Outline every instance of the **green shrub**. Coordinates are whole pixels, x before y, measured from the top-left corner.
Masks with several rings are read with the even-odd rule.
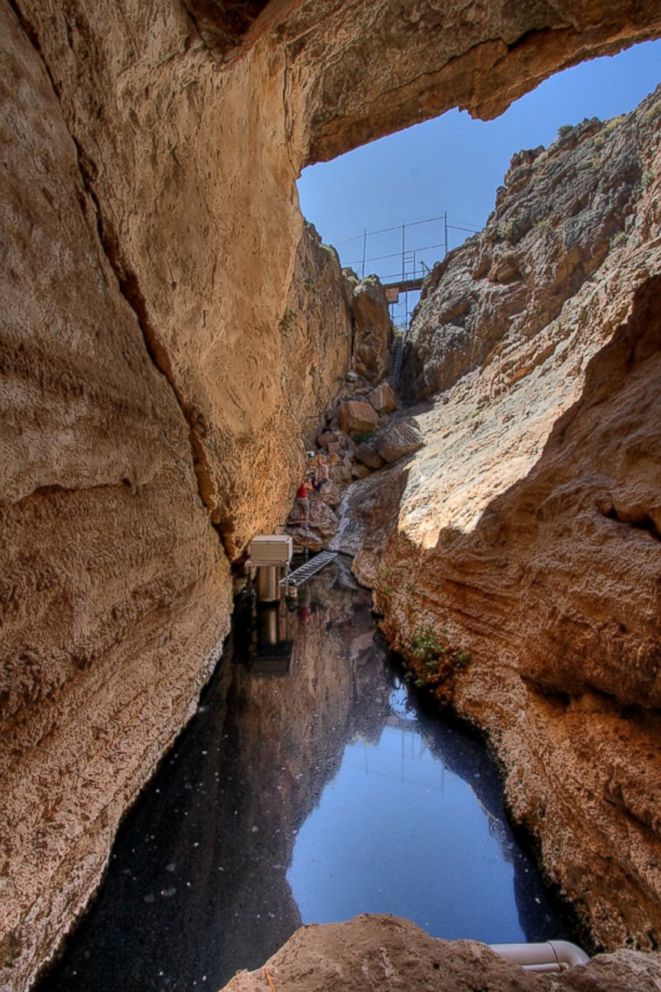
[[[607,131],[611,131],[624,121],[627,115],[623,114],[610,119],[606,122],[604,126]]]
[[[425,625],[417,628],[412,638],[410,644],[411,653],[418,658],[424,663],[434,662],[445,649],[434,629],[431,625]]]
[[[661,97],[653,102],[651,106],[646,109],[643,114],[643,119],[647,122],[654,120],[661,114]]]
[[[467,666],[471,660],[470,654],[462,649],[454,647],[448,643],[447,631],[438,632],[430,623],[418,627],[409,641],[409,651],[414,660],[413,666],[416,678],[415,685],[432,689],[437,698],[449,699],[447,693],[451,691],[449,680],[453,674]]]

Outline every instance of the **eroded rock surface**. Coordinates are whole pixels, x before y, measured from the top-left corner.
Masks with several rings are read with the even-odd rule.
[[[506,790],[514,814],[539,837],[544,864],[581,911],[597,941],[611,948],[626,941],[648,949],[658,945],[661,922],[658,809],[661,786],[659,767],[659,551],[661,400],[659,92],[625,120],[601,126],[590,123],[544,152],[517,158],[488,229],[454,254],[436,275],[420,308],[414,333],[424,392],[437,383],[442,390],[416,418],[427,445],[402,467],[360,482],[348,496],[358,526],[344,513],[337,542],[358,554],[354,568],[374,588],[386,632],[421,671],[422,646],[432,631],[440,644],[471,660],[450,671],[440,654],[438,667],[448,675],[432,691],[486,730],[506,771]],[[478,257],[494,253],[493,226],[517,214],[518,195],[533,218],[537,177],[545,200],[550,168],[574,192],[582,185],[572,179],[598,134],[620,180],[608,193],[609,227],[595,226],[601,248],[586,244],[580,251],[593,260],[590,277],[564,277],[567,239],[577,216],[573,211],[529,232],[517,258],[518,283],[492,283]],[[469,301],[463,328],[442,319],[453,299],[449,273],[455,268]],[[594,210],[606,197],[596,170],[592,187],[582,191]],[[540,283],[554,301],[552,309],[537,303]],[[636,149],[623,173],[616,165]]]
[[[303,443],[336,389],[332,377],[346,345],[339,311],[337,357],[325,337],[316,353],[312,302],[298,296],[303,225],[293,185],[301,167],[456,104],[492,115],[558,67],[659,34],[661,22],[657,3],[573,4],[498,6],[468,14],[451,5],[331,0],[321,13],[314,2],[156,3],[2,0],[3,92],[3,239],[7,274],[1,345],[2,456],[3,592],[1,901],[1,987],[23,990],[56,949],[98,882],[119,817],[190,712],[228,625],[228,560],[237,558],[256,531],[267,531],[285,518],[303,465]],[[312,249],[315,278],[330,271]]]
[[[225,992],[268,992],[274,988],[282,992],[370,992],[405,990],[409,992],[465,992],[470,989],[486,992],[630,992],[656,992],[661,975],[661,964],[657,957],[629,951],[600,956],[584,967],[573,968],[561,974],[534,974],[503,960],[485,945],[471,941],[445,941],[433,938],[412,923],[397,917],[364,915],[342,924],[303,927],[260,969],[253,972],[240,972],[225,987]]]
[[[384,290],[377,277],[369,277],[358,284],[353,290],[352,308],[354,320],[354,333],[353,366],[357,373],[369,381],[377,382],[387,373],[392,335],[392,329]]]

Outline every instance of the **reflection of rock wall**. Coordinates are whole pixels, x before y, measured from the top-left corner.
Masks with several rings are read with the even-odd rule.
[[[302,226],[293,182],[301,166],[456,104],[491,115],[549,73],[573,60],[659,33],[659,12],[655,3],[578,4],[566,16],[554,5],[503,5],[471,17],[425,2],[410,16],[396,0],[330,2],[321,17],[316,3],[188,3],[2,0],[3,90],[3,240],[7,272],[0,364],[4,429],[1,448],[3,536],[8,553],[1,606],[9,634],[3,672],[3,817],[22,828],[2,831],[2,981],[18,989],[53,952],[98,880],[118,819],[187,715],[228,624],[227,564],[210,523],[233,558],[254,533],[284,519],[302,463],[302,428],[290,411],[288,395],[312,396],[292,365],[283,385],[283,367],[290,357],[282,328]]]
[[[232,900],[251,921],[250,932],[261,934],[257,942],[246,931],[244,948],[239,955],[233,950],[229,957],[245,961],[253,959],[252,946],[278,948],[301,922],[286,879],[297,831],[318,801],[324,786],[336,774],[347,742],[359,735],[369,739],[381,731],[388,705],[388,689],[379,666],[374,663],[374,625],[361,593],[332,569],[315,579],[315,589],[321,588],[320,603],[298,609],[291,676],[285,677],[262,677],[237,667],[232,688],[234,710],[237,714],[235,766],[231,772],[239,795],[238,814],[245,826],[244,836],[250,835],[252,824],[271,823],[271,836],[256,834],[247,860],[243,851],[226,852],[226,863],[240,866],[231,876]],[[274,916],[259,916],[265,895],[256,879],[267,878]],[[281,870],[272,871],[273,850]],[[337,658],[346,658],[345,665],[338,665]]]
[[[451,342],[447,368],[440,364],[432,375],[450,378],[431,410],[418,416],[427,444],[398,475],[361,483],[352,499],[359,522],[368,532],[356,562],[357,574],[375,587],[386,630],[405,650],[419,624],[430,622],[474,657],[466,672],[456,677],[453,698],[458,709],[487,730],[507,771],[507,792],[514,814],[540,837],[545,865],[586,917],[598,941],[611,946],[623,941],[654,947],[661,924],[661,884],[653,857],[660,840],[657,809],[661,786],[655,753],[659,698],[658,586],[659,468],[653,454],[661,436],[660,378],[658,160],[658,96],[620,125],[579,129],[580,141],[590,143],[605,130],[615,175],[631,183],[628,197],[616,183],[609,223],[626,228],[628,236],[603,243],[602,260],[588,281],[556,279],[551,268],[565,265],[565,253],[546,254],[550,233],[543,227],[522,257],[533,271],[541,256],[548,268],[539,280],[559,293],[551,315],[532,296],[528,329],[524,309],[499,346],[490,334],[500,318],[492,299],[499,293],[507,314],[512,290],[485,286],[490,307],[483,341],[477,316],[460,332],[466,344],[460,366]],[[573,181],[572,167],[586,156],[579,140],[577,151],[542,153],[539,175],[545,191],[549,171],[562,166],[565,186],[589,201],[603,201],[604,171],[589,189]],[[512,193],[501,194],[499,209],[516,215],[517,189],[528,206],[535,201],[528,162],[525,183],[515,169]],[[451,290],[442,272],[437,292],[430,287],[417,319],[440,313]],[[431,323],[418,329],[422,346],[442,360],[443,346],[434,344]],[[489,244],[488,231],[464,250],[469,259]],[[567,238],[575,212],[557,221],[556,238]],[[388,537],[383,534],[384,517],[397,524]],[[633,134],[637,137],[634,167],[629,160]],[[463,264],[458,251],[446,270]],[[471,303],[479,318],[481,301]]]

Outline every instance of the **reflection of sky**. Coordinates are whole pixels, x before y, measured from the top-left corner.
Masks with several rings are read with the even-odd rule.
[[[413,727],[385,727],[377,744],[355,743],[347,745],[337,776],[324,788],[319,803],[299,830],[287,877],[305,923],[333,922],[366,912],[392,913],[410,918],[434,935],[446,938],[474,938],[489,942],[525,940],[515,901],[513,865],[505,860],[499,842],[489,831],[489,819],[469,785],[433,756]],[[392,699],[401,721],[400,699]]]

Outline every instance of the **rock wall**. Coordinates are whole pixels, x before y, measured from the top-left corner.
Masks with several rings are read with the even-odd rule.
[[[250,536],[283,520],[301,467],[306,418],[333,396],[333,379],[307,384],[304,369],[319,366],[313,350],[297,381],[284,321],[303,227],[293,182],[302,166],[457,104],[484,115],[495,113],[556,68],[660,33],[658,6],[649,0],[611,4],[519,4],[514,14],[504,3],[468,12],[446,5],[334,0],[323,6],[303,0],[267,3],[100,0],[91,7],[77,0],[2,0],[3,94],[2,242],[8,275],[0,341],[0,399],[3,411],[1,506],[5,558],[2,580],[2,736],[0,986],[23,990],[58,946],[100,878],[118,820],[189,713],[228,626],[228,559],[238,558]],[[338,351],[347,347],[340,318]]]
[[[361,523],[350,537],[360,578],[374,587],[386,632],[409,657],[423,682],[486,731],[505,769],[507,797],[515,816],[538,838],[545,867],[579,909],[598,944],[657,947],[661,925],[661,880],[658,873],[659,725],[659,471],[661,326],[658,313],[661,279],[659,195],[659,92],[623,121],[601,125],[590,122],[545,151],[517,156],[486,231],[453,254],[432,276],[416,318],[410,382],[418,368],[423,395],[441,390],[416,418],[427,444],[402,468],[359,483],[348,499]],[[575,244],[586,264],[567,271],[577,220],[574,197],[593,215],[593,224],[580,224]],[[585,174],[599,136],[609,164]],[[537,207],[552,202],[554,212],[545,224],[533,224]],[[516,242],[511,220],[523,215],[525,234]],[[571,192],[565,197],[548,187],[553,176]],[[504,260],[517,275],[499,282]],[[430,634],[437,644],[428,667]]]

